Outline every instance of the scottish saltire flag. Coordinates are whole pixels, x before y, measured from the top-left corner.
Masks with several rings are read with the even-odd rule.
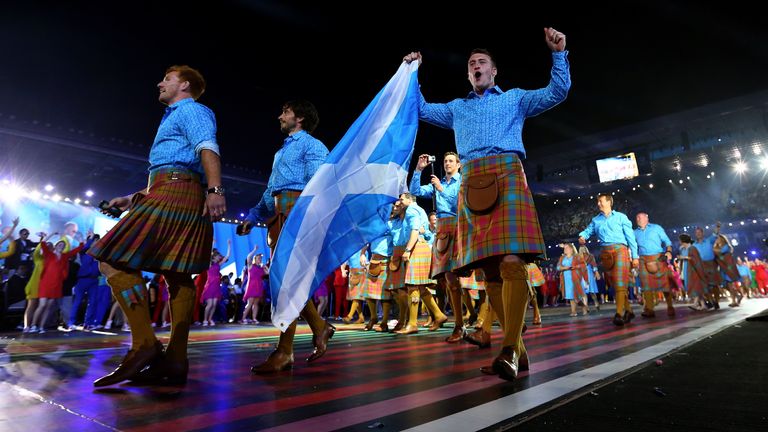
[[[336,146],[303,191],[286,221],[275,249],[270,274],[270,286],[272,298],[272,323],[283,331],[297,318],[306,303],[323,280],[364,245],[384,234],[391,204],[398,199],[400,193],[406,191],[407,174],[417,132],[419,95],[417,78],[418,62],[402,63],[395,75],[377,95]]]

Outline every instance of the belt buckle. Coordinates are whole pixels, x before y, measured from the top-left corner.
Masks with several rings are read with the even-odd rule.
[[[171,171],[170,175],[170,180],[178,180],[179,178],[179,172],[177,171]]]

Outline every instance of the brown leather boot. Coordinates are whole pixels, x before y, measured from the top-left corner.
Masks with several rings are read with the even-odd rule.
[[[131,379],[132,382],[145,385],[182,385],[186,384],[188,375],[189,365],[188,358],[181,362],[172,362],[162,356],[142,370]]]
[[[252,366],[250,371],[254,374],[258,374],[262,375],[267,374],[271,374],[291,369],[294,362],[294,358],[293,354],[286,354],[281,351],[275,350],[269,356],[262,364]]]
[[[94,381],[94,387],[110,386],[133,378],[144,368],[150,364],[162,355],[163,345],[157,340],[154,345],[136,350],[129,350],[123,360],[114,371]]]
[[[529,357],[527,351],[520,357],[518,364],[518,369],[520,372],[524,371],[528,371],[530,367],[530,362]],[[495,375],[499,374],[494,370],[493,364],[489,366],[484,366],[480,368],[482,374],[489,375]]]
[[[464,330],[463,327],[454,327],[454,329],[451,335],[445,339],[445,342],[450,343],[456,343],[460,342],[463,338],[464,334]]]
[[[503,347],[501,353],[496,358],[493,363],[493,368],[495,372],[497,372],[500,378],[510,381],[514,381],[517,377],[519,369],[519,360],[518,356],[514,351],[511,346]]]
[[[334,334],[336,329],[334,326],[327,322],[326,322],[321,334],[313,336],[314,349],[311,355],[307,358],[306,362],[312,362],[318,359],[324,355],[327,349],[327,344]]]
[[[469,343],[477,346],[482,349],[486,348],[490,348],[491,344],[491,337],[490,333],[481,329],[471,333],[466,333],[463,338],[463,339]]]

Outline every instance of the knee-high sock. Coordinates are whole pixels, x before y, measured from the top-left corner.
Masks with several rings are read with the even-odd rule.
[[[535,295],[531,297],[530,302],[533,306],[533,312],[534,320],[540,320],[540,312],[536,296]],[[586,307],[588,308],[588,300],[585,296],[585,300],[584,302]]]
[[[654,293],[650,291],[644,291],[643,294],[644,303],[644,307],[645,311],[649,312],[653,312],[654,308]]]
[[[418,288],[410,288],[408,295],[410,301],[409,306],[409,321],[408,325],[414,327],[418,326],[418,312],[420,301],[420,294]]]
[[[312,331],[315,335],[319,334],[324,330],[326,322],[318,312],[315,305],[313,301],[309,300],[306,304],[304,308],[301,313],[301,315],[307,322]]]
[[[189,274],[176,274],[166,274],[165,278],[168,284],[170,303],[171,328],[170,339],[166,349],[166,357],[173,362],[183,362],[187,357],[187,347],[189,331],[193,316],[193,312],[195,300],[195,287]]]
[[[451,307],[453,311],[455,320],[455,328],[461,328],[464,324],[462,309],[461,288],[457,288],[449,285],[448,289],[450,298]]]
[[[110,277],[107,281],[115,297],[126,317],[131,328],[132,345],[131,349],[147,348],[153,346],[157,340],[151,325],[149,313],[149,300],[146,291],[141,273],[137,271],[135,272],[119,272]],[[124,294],[133,299],[130,303]]]
[[[376,307],[376,300],[372,299],[366,299],[366,303],[370,313],[370,323],[374,324],[378,323],[378,315]]]
[[[664,295],[667,305],[668,308],[674,308],[672,292],[664,292]]]
[[[521,333],[529,298],[528,275],[524,262],[507,262],[505,261],[500,264],[500,272],[503,280],[502,291],[504,310],[504,339],[502,343],[502,347],[512,347],[517,350],[521,343]]]
[[[502,292],[502,283],[496,282],[486,282],[486,292],[490,303],[490,307],[498,318],[498,319],[503,331],[505,328],[504,302]],[[493,319],[493,314],[489,312],[487,316],[487,321],[490,321],[490,325],[492,325]],[[484,320],[484,329],[486,324]]]
[[[622,288],[618,288],[615,290],[616,310],[616,314],[623,315],[628,304],[628,293],[626,287]]]
[[[461,291],[462,295],[462,302],[464,306],[466,306],[468,318],[474,313],[474,307],[473,300],[470,295],[469,290],[463,290]]]
[[[398,324],[403,323],[404,326],[408,318],[410,305],[409,304],[409,298],[407,292],[403,289],[396,289],[396,300],[398,304],[399,313],[398,316]]]
[[[420,290],[422,291],[421,296],[422,301],[430,312],[434,320],[436,320],[445,318],[445,314],[440,310],[436,302],[434,297],[428,289],[424,287]]]
[[[386,325],[388,323],[390,315],[391,310],[392,302],[391,300],[382,300],[382,323]]]
[[[486,309],[486,313],[485,318],[483,321],[482,330],[488,333],[491,333],[493,324],[496,319],[496,314],[492,307],[489,304]]]
[[[354,316],[354,315],[356,311],[357,313],[360,302],[360,300],[352,300],[352,305],[349,312],[347,316],[347,318],[351,320]]]
[[[478,315],[478,319],[484,326],[486,319],[492,319],[492,317],[489,317],[490,303],[488,297],[485,293],[485,290],[482,291],[483,295],[481,296],[483,297],[482,302],[480,306]]]

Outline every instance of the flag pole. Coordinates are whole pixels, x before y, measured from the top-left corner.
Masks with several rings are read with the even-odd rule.
[[[432,211],[436,213],[436,197],[437,191],[433,183],[432,185],[433,189],[432,200]],[[430,162],[430,166],[431,172],[430,181],[432,176],[434,175],[434,162]]]

